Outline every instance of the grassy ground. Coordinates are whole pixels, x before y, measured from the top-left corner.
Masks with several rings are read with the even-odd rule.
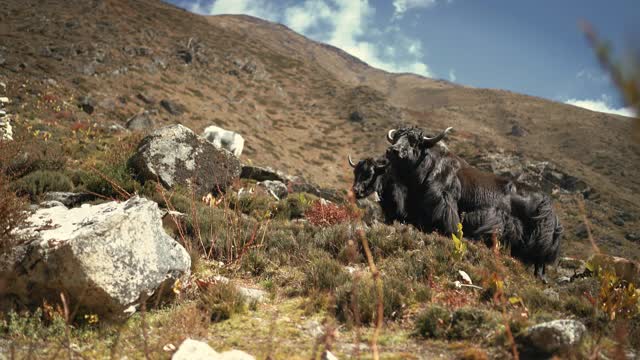
[[[162,191],[153,183],[142,184],[136,181],[125,164],[142,135],[123,133],[79,121],[71,131],[66,124],[18,117],[14,123],[16,142],[0,144],[0,188],[3,201],[3,229],[11,229],[19,223],[23,206],[40,201],[46,191],[86,191],[95,194],[99,201],[126,198],[135,192],[188,215],[176,224],[168,223],[167,230],[190,251],[193,263],[191,280],[181,286],[176,300],[135,314],[123,324],[110,323],[89,314],[73,313],[73,301],[66,312],[62,304],[43,304],[36,310],[0,314],[0,349],[10,358],[145,358],[169,358],[172,353],[170,344],[176,347],[187,337],[205,340],[217,350],[239,348],[261,358],[315,358],[327,347],[340,357],[371,358],[380,298],[383,318],[377,343],[382,358],[513,358],[513,343],[523,350],[519,337],[528,325],[559,318],[577,318],[590,329],[583,345],[567,357],[581,358],[600,353],[611,355],[622,345],[639,347],[640,323],[634,289],[608,274],[582,279],[565,286],[545,286],[531,277],[531,271],[502,251],[464,240],[466,251],[449,238],[419,232],[407,225],[363,225],[361,212],[350,201],[325,207],[312,194],[294,193],[279,201],[259,192],[239,199],[233,192],[255,185],[249,180],[236,183],[218,206],[210,207],[197,200],[185,189]],[[235,285],[266,290],[268,301],[256,303],[238,293]],[[482,290],[455,287],[459,269],[465,271]],[[367,241],[383,287],[378,287],[366,256],[363,238]],[[40,118],[61,113],[50,103],[38,111]],[[570,204],[562,204],[575,219],[582,218],[581,210]],[[2,234],[3,248],[10,248],[20,239],[11,239],[6,232]],[[220,275],[231,279],[232,286],[214,280]],[[550,278],[556,278],[552,268]]]

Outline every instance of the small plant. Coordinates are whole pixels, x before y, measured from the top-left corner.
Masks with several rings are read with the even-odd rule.
[[[203,291],[199,300],[199,304],[203,310],[210,313],[210,321],[215,322],[226,320],[230,318],[235,314],[246,312],[246,299],[239,291],[236,286],[228,282],[219,281],[207,286]]]
[[[39,170],[29,174],[24,177],[19,179],[14,186],[14,189],[18,195],[28,195],[34,202],[38,196],[46,192],[56,191],[67,192],[73,190],[74,185],[70,178],[65,174],[59,171]]]
[[[325,203],[321,200],[316,202],[306,211],[305,215],[306,219],[312,224],[318,226],[329,226],[353,220],[357,216],[347,207],[331,203]]]
[[[454,246],[454,250],[453,254],[457,261],[463,258],[467,250],[467,246],[463,239],[463,233],[462,224],[458,222],[457,229],[457,234],[452,234],[452,237]]]
[[[416,331],[418,335],[427,338],[443,338],[445,335],[450,323],[450,318],[451,316],[448,310],[438,305],[433,305],[428,308],[420,315],[418,317],[416,321]]]
[[[333,259],[327,256],[319,255],[321,256],[314,256],[307,267],[305,267],[305,287],[308,293],[313,290],[326,291],[336,291],[334,290],[348,281],[349,276],[340,264]]]

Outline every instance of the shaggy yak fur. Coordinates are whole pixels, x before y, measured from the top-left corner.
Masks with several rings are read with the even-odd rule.
[[[381,198],[380,203],[387,223],[397,221],[409,223],[426,232],[436,231],[448,235],[455,232],[458,223],[462,223],[465,231],[472,239],[483,240],[488,243],[492,242],[495,233],[505,245],[510,247],[512,255],[527,264],[534,264],[534,274],[544,280],[545,264],[555,261],[558,255],[562,229],[548,196],[518,186],[508,179],[483,172],[470,166],[462,159],[453,154],[440,142],[450,129],[446,130],[434,137],[427,137],[420,129],[412,127],[389,131],[387,138],[391,144],[382,159],[369,158],[354,164],[349,157],[349,162],[354,168],[354,194],[359,198],[367,196],[375,191]]]

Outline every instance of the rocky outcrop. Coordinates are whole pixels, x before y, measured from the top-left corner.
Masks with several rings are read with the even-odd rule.
[[[220,353],[211,348],[209,345],[204,342],[191,339],[185,339],[178,349],[172,356],[172,360],[254,360],[256,358],[244,352],[239,350],[232,350]]]
[[[288,191],[287,187],[283,182],[279,181],[266,180],[257,183],[258,188],[262,189],[269,194],[279,199],[283,199],[288,195]]]
[[[228,151],[215,148],[211,143],[198,136],[189,129],[181,125],[173,125],[156,130],[142,140],[135,154],[129,159],[129,164],[141,181],[158,180],[165,188],[171,188],[177,185],[187,186],[193,188],[198,196],[203,196],[210,192],[215,193],[226,190],[227,186],[239,177],[241,170],[239,160]]]
[[[567,352],[579,345],[586,330],[585,325],[576,320],[556,320],[539,324],[528,328],[525,332],[523,339],[528,352],[534,353],[553,354],[561,352]]]
[[[498,175],[506,177],[531,187],[537,189],[550,193],[557,191],[568,193],[581,193],[587,198],[595,193],[586,182],[562,171],[559,167],[552,163],[545,161],[531,161],[514,154],[509,154],[501,152],[489,153],[468,160],[471,164],[483,170],[492,172]]]
[[[154,129],[155,122],[150,111],[145,110],[134,115],[128,119],[125,125],[127,129],[135,131],[146,131]]]
[[[161,221],[161,213],[156,203],[144,198],[134,197],[122,203],[110,202],[98,205],[85,205],[79,208],[69,209],[63,206],[39,209],[27,219],[27,226],[18,232],[34,238],[0,262],[0,278],[7,286],[2,295],[4,306],[9,306],[8,300],[12,299],[22,304],[40,306],[44,298],[58,303],[63,292],[69,303],[83,312],[98,314],[102,317],[117,319],[133,311],[142,299],[153,295],[160,296],[170,293],[176,280],[189,276],[191,259],[185,249],[164,232]]]

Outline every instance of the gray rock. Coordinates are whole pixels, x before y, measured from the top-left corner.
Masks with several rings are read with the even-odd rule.
[[[365,118],[363,113],[359,111],[353,111],[349,116],[349,120],[353,122],[358,122],[356,123],[364,122]]]
[[[611,218],[612,223],[618,226],[624,226],[625,224],[625,220],[621,217],[619,216],[615,216]]]
[[[125,127],[130,130],[137,131],[141,131],[152,130],[155,125],[155,121],[151,116],[150,112],[146,110],[134,115],[126,121]]]
[[[10,122],[8,118],[2,118],[0,115],[0,140],[11,141],[13,140],[13,130]]]
[[[62,203],[65,206],[70,208],[72,207],[76,207],[84,203],[92,201],[96,199],[95,195],[88,193],[58,192],[48,192],[44,194],[44,201],[54,201]]]
[[[247,353],[239,350],[232,350],[220,353],[217,352],[204,342],[199,341],[187,338],[189,339],[184,340],[176,352],[172,355],[172,360],[255,360],[255,358]]]
[[[571,278],[567,276],[560,276],[556,281],[557,284],[560,285],[567,284],[571,282]]]
[[[269,180],[274,181],[279,181],[285,183],[288,181],[288,176],[280,171],[273,169],[269,167],[263,167],[248,165],[243,165],[240,177],[244,179],[252,179],[258,181],[265,181]]]
[[[139,93],[135,96],[146,104],[150,105],[155,103],[155,99],[154,99],[148,95],[143,93]]]
[[[94,112],[95,108],[95,102],[91,97],[87,96],[83,96],[78,99],[78,107],[88,114],[92,114]]]
[[[556,320],[529,327],[525,332],[524,338],[526,343],[533,351],[548,354],[552,354],[560,352],[565,352],[579,345],[586,330],[585,325],[576,320],[562,319],[564,320]]]
[[[288,191],[287,187],[283,182],[275,180],[267,180],[256,183],[258,187],[264,189],[268,193],[275,196],[279,199],[283,199],[288,195]]]
[[[193,187],[198,197],[224,190],[239,177],[241,170],[239,160],[229,152],[216,148],[209,142],[198,136],[189,129],[181,125],[172,125],[155,130],[141,141],[136,152],[129,160],[129,165],[141,180],[159,180],[164,187],[171,188],[177,184]]]
[[[19,232],[35,238],[15,251],[15,262],[0,264],[0,274],[9,281],[4,293],[18,298],[23,304],[40,305],[43,299],[59,301],[60,292],[64,291],[70,303],[88,312],[99,314],[102,318],[120,319],[125,316],[125,310],[137,306],[143,296],[170,294],[176,280],[189,276],[191,260],[186,250],[162,230],[160,210],[155,202],[136,196],[124,202],[111,202],[92,206],[87,204],[79,208],[67,209],[61,206],[38,210],[28,218],[28,225]]]
[[[43,201],[45,202],[41,202],[39,205],[40,208],[51,208],[60,206],[66,208],[66,207],[62,202],[56,201]]]
[[[186,110],[186,108],[182,105],[170,100],[164,99],[160,101],[160,105],[169,113],[176,116],[179,115],[183,114]]]
[[[629,233],[625,234],[625,239],[636,242],[640,241],[640,233]]]
[[[322,355],[321,358],[321,360],[338,360],[338,358],[332,353],[328,350],[325,350]]]
[[[509,135],[517,137],[521,137],[527,134],[524,128],[517,124],[513,124],[510,132]]]
[[[239,292],[250,302],[263,303],[267,301],[268,297],[268,293],[264,290],[248,288],[244,287],[237,287]]]

